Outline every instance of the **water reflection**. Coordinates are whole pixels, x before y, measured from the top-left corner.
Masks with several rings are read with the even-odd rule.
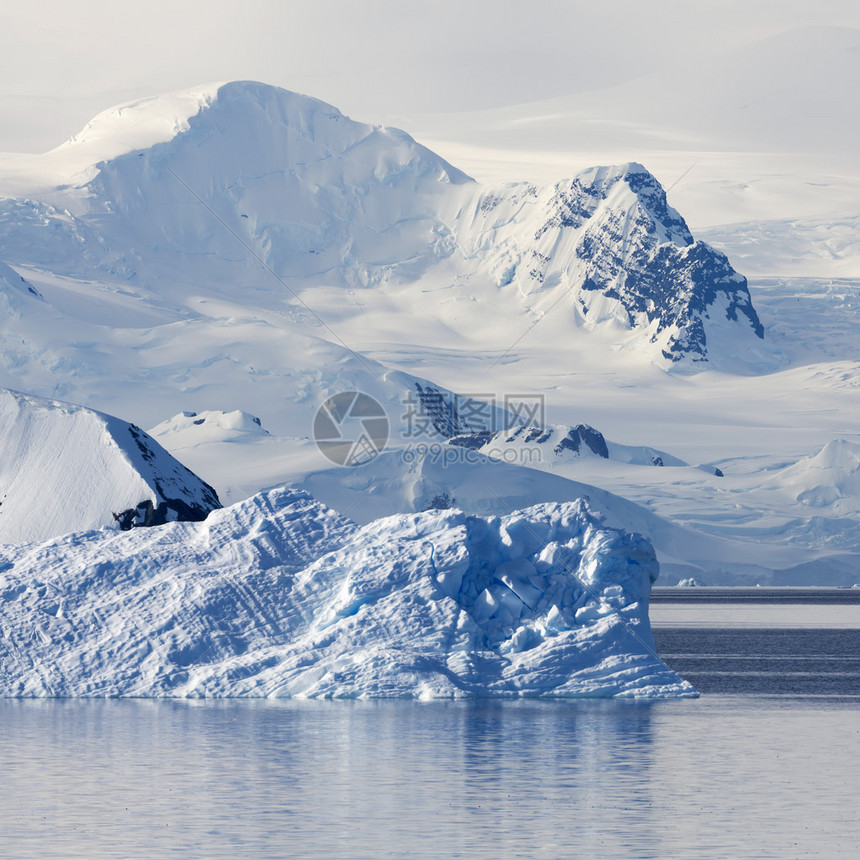
[[[419,703],[405,702],[315,702],[1,701],[0,855],[13,857],[124,856],[386,857],[747,856],[805,856],[802,850],[860,836],[839,801],[850,795],[858,763],[856,709],[816,708],[804,703],[763,704],[735,698],[677,702],[592,701]],[[806,808],[817,814],[805,832],[798,829]]]
[[[110,852],[118,839],[158,850],[201,842],[276,853],[289,849],[302,856],[376,856],[408,840],[412,851],[433,856],[441,838],[449,851],[482,852],[491,836],[497,849],[526,852],[540,836],[550,857],[552,845],[599,832],[609,797],[623,793],[625,805],[648,807],[653,803],[647,772],[651,765],[651,704],[630,702],[492,702],[439,703],[373,702],[210,702],[93,701],[3,702],[5,776],[2,831],[23,856],[45,856],[45,843],[73,852],[85,836],[90,856]]]

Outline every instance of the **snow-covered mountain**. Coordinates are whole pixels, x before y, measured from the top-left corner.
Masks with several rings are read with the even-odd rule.
[[[334,269],[340,271],[347,282],[359,287],[376,278],[378,270],[403,268],[414,276],[426,265],[450,252],[450,234],[437,210],[445,208],[449,189],[472,183],[469,178],[399,130],[376,127],[347,119],[335,108],[320,101],[263,84],[235,82],[209,90],[200,111],[186,117],[169,141],[122,154],[100,164],[94,177],[86,184],[87,198],[81,214],[104,216],[99,227],[108,238],[133,237],[132,248],[123,248],[122,266],[147,266],[153,256],[173,252],[237,259],[246,254],[243,243],[281,278],[318,277]],[[91,138],[102,136],[104,126],[136,121],[134,105],[98,118],[67,146],[86,148]]]
[[[668,205],[663,188],[643,166],[634,163],[612,168],[594,168],[543,190],[527,184],[480,195],[469,214],[469,247],[484,254],[500,285],[514,281],[526,295],[547,290],[560,294],[569,293],[579,313],[589,327],[610,318],[629,328],[643,329],[665,359],[704,361],[711,352],[716,358],[738,347],[752,349],[756,338],[762,340],[765,333],[752,304],[745,278],[734,271],[725,255],[702,242],[695,242],[683,218]]]
[[[579,424],[571,427],[561,426],[532,426],[525,424],[519,424],[497,432],[477,432],[450,437],[447,444],[477,451],[489,457],[507,462],[541,468],[551,469],[554,465],[583,457],[595,457],[615,460],[630,464],[656,466],[687,466],[683,461],[665,452],[646,446],[629,446],[607,441],[600,431],[587,425]]]
[[[683,573],[707,581],[853,581],[857,525],[849,501],[815,508],[770,479],[837,436],[856,442],[858,304],[848,258],[840,258],[840,279],[759,281],[752,293],[722,255],[696,240],[653,176],[627,153],[620,167],[590,168],[563,182],[482,186],[402,133],[354,122],[323,103],[260,84],[237,83],[146,100],[105,112],[71,141],[42,156],[0,156],[0,256],[15,268],[0,291],[12,304],[0,321],[0,382],[41,396],[78,402],[155,429],[163,446],[214,484],[224,502],[236,502],[266,487],[292,481],[358,517],[419,510],[451,496],[478,513],[497,513],[548,500],[568,501],[590,491],[639,503],[622,510],[649,532],[670,579]],[[488,431],[457,404],[485,401],[492,433],[509,428],[507,402],[522,395],[541,399],[545,425],[566,436],[582,421],[602,430],[609,458],[599,456],[582,440],[542,459],[551,476],[500,464],[445,468],[448,436]],[[385,455],[356,471],[333,465],[313,442],[315,417],[329,398],[362,391],[385,409],[390,431]],[[417,403],[432,413],[417,438],[406,425]],[[747,259],[759,252],[758,234],[739,223]],[[822,255],[843,241],[822,222],[813,230],[827,239]]]
[[[539,293],[554,305],[567,291],[571,333],[609,320],[643,334],[653,360],[672,361],[744,356],[756,364],[763,331],[742,276],[735,272],[723,254],[694,239],[654,177],[639,164],[594,169],[543,189],[524,184],[486,190],[403,132],[356,122],[318,100],[258,83],[236,82],[121,106],[96,117],[81,133],[42,158],[40,184],[50,175],[56,184],[24,198],[16,195],[0,203],[0,242],[21,264],[51,264],[54,272],[81,277],[117,277],[158,293],[170,283],[170,296],[185,305],[204,291],[235,302],[239,283],[245,300],[256,291],[296,294],[326,284],[351,289],[398,288],[437,271],[470,282],[485,302],[509,301],[512,313],[523,313]],[[498,288],[510,284],[518,289],[501,297]]]
[[[105,111],[66,143],[39,159],[32,182],[41,187],[38,197],[3,201],[12,241],[19,253],[44,259],[48,242],[65,245],[68,272],[96,271],[155,282],[179,258],[195,257],[205,271],[227,266],[233,273],[253,277],[262,263],[280,278],[320,277],[334,269],[350,285],[361,286],[379,277],[380,272],[402,268],[411,278],[432,261],[450,253],[452,243],[441,214],[452,206],[449,191],[474,182],[400,130],[376,127],[348,119],[334,107],[307,96],[254,82],[233,82],[136,102]]]
[[[376,697],[447,698],[458,696],[691,696],[696,692],[657,658],[646,614],[650,587],[657,570],[652,548],[642,538],[602,526],[583,504],[545,505],[499,518],[481,518],[450,511],[389,518],[361,528],[302,493],[278,489],[212,513],[204,523],[172,523],[157,529],[76,534],[37,545],[0,547],[0,618],[5,646],[0,653],[0,696],[135,696]]]
[[[0,259],[0,301],[6,314],[20,314],[22,306],[22,298],[31,298],[42,299],[40,293],[24,278]]]
[[[68,532],[109,527],[124,529],[162,524],[169,521],[199,521],[221,506],[215,491],[164,450],[140,428],[116,418],[86,408],[0,389],[0,542],[38,541]]]
[[[268,432],[262,425],[260,418],[239,410],[230,412],[209,410],[201,412],[184,411],[162,422],[149,431],[151,437],[169,439],[171,445],[179,447],[190,444],[199,444],[207,442],[242,441],[255,437],[268,436]]]
[[[838,515],[856,515],[860,510],[860,445],[841,439],[834,439],[816,453],[778,471],[766,484],[766,488],[778,488],[806,507],[824,513],[828,509]]]

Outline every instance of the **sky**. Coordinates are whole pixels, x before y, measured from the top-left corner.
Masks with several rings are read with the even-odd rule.
[[[332,103],[354,118],[372,121],[391,115],[467,111],[525,103],[611,86],[668,66],[682,70],[692,59],[745,44],[802,25],[860,26],[860,5],[853,0],[759,2],[732,0],[602,0],[528,0],[250,0],[246,3],[106,0],[46,1],[34,4],[5,4],[0,17],[0,152],[40,152],[54,147],[79,130],[93,115],[118,103],[211,81],[252,78],[309,94]]]

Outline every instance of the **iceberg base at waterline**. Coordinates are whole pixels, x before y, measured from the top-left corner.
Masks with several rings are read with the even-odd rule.
[[[279,487],[210,514],[204,522],[178,522],[148,529],[77,532],[41,543],[0,546],[0,696],[32,697],[398,697],[427,699],[469,696],[623,696],[672,697],[697,695],[693,687],[665,666],[656,655],[648,621],[648,597],[658,569],[652,546],[643,538],[603,526],[581,501],[540,505],[502,517],[475,517],[453,509],[389,517],[361,527],[302,492]]]

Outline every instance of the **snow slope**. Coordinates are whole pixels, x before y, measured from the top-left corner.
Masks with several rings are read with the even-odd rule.
[[[488,190],[467,210],[466,224],[457,234],[472,253],[483,253],[500,286],[514,281],[525,295],[546,291],[570,295],[587,328],[611,318],[628,328],[644,330],[663,358],[672,361],[730,358],[750,351],[749,363],[759,366],[763,330],[752,304],[745,279],[732,269],[725,255],[694,239],[682,217],[668,205],[664,189],[641,164],[631,163],[614,168],[598,167],[580,173],[572,179],[541,190],[527,184]]]
[[[523,465],[490,458],[478,451],[443,445],[423,453],[417,449],[387,451],[369,463],[349,469],[327,468],[309,472],[303,463],[290,480],[323,502],[365,524],[389,515],[455,507],[479,516],[499,516],[544,502],[566,503],[580,498],[611,527],[636,531],[652,544],[659,560],[661,585],[673,585],[690,577],[708,585],[744,585],[791,586],[804,585],[851,586],[857,583],[859,525],[855,518],[837,516],[835,511],[811,510],[782,490],[768,489],[759,463],[745,466],[749,472],[720,478],[697,467],[646,467],[595,457],[574,458],[549,465],[524,461]]]
[[[567,307],[572,332],[610,320],[644,334],[653,360],[740,358],[758,367],[762,332],[744,280],[721,253],[694,239],[654,178],[639,164],[593,169],[541,190],[525,184],[485,189],[401,131],[355,122],[315,99],[254,82],[235,82],[164,97],[160,121],[157,99],[131,104],[101,114],[73,139],[47,155],[29,196],[22,196],[22,176],[0,168],[0,186],[10,196],[0,203],[0,237],[22,263],[51,266],[54,272],[76,277],[125,279],[157,295],[169,282],[171,298],[186,306],[198,297],[204,279],[207,293],[235,301],[240,283],[243,295],[271,305],[271,299],[254,293],[298,294],[325,284],[353,290],[378,289],[386,296],[427,275],[469,281],[485,304],[498,302],[499,288],[515,282],[505,299],[521,314],[536,295],[572,295]],[[54,188],[46,187],[64,165],[69,175]]]
[[[0,389],[0,542],[37,541],[68,532],[109,527],[125,529],[173,520],[201,520],[220,505],[216,492],[164,450],[142,430],[119,419],[78,406]]]
[[[244,441],[251,437],[263,437],[269,435],[259,418],[237,409],[230,412],[209,410],[200,413],[188,411],[184,411],[152,428],[149,433],[153,438],[169,440],[169,447],[179,447],[217,442],[234,441]]]
[[[0,260],[0,299],[3,303],[7,313],[14,313],[19,307],[21,293],[36,298],[42,298],[37,290],[24,278],[4,262]]]
[[[509,110],[502,128],[466,154],[469,171],[484,178],[514,128],[521,165],[543,164],[542,182],[486,186],[467,181],[410,139],[352,121],[310,99],[251,84],[209,87],[122,107],[95,121],[78,139],[44,156],[0,160],[0,253],[45,299],[13,290],[14,313],[0,317],[0,379],[9,387],[82,403],[153,428],[183,412],[257,415],[270,435],[239,432],[212,424],[162,427],[161,443],[216,486],[222,499],[234,502],[280,482],[317,483],[355,513],[405,511],[429,504],[451,482],[442,472],[421,491],[414,474],[378,463],[383,484],[401,488],[386,502],[365,476],[334,468],[312,442],[314,415],[326,398],[343,391],[365,391],[384,405],[392,425],[389,449],[401,458],[405,447],[404,398],[419,384],[497,402],[522,394],[543,398],[547,425],[600,427],[611,458],[583,456],[551,463],[552,486],[539,474],[493,479],[492,489],[519,507],[549,499],[574,498],[571,481],[634,501],[658,522],[697,537],[676,554],[655,538],[666,578],[687,566],[710,583],[794,576],[842,584],[854,583],[858,524],[849,499],[814,509],[785,487],[767,485],[774,475],[839,437],[856,444],[860,381],[856,342],[860,288],[856,249],[856,159],[852,152],[829,153],[825,162],[790,151],[701,152],[696,141],[639,139],[612,114],[605,124],[581,122],[576,111],[530,114],[527,106]],[[740,276],[729,278],[705,316],[684,289],[672,301],[651,307],[640,292],[608,295],[663,257],[694,257],[681,211],[699,235],[729,254],[732,268],[754,273],[746,306]],[[662,349],[702,324],[709,359],[666,374]],[[589,135],[599,125],[625,144],[602,150]],[[459,116],[452,127],[467,137],[486,116]],[[477,506],[482,478],[455,476]],[[361,195],[337,196],[337,182],[355,175]],[[319,267],[304,238],[331,241]],[[630,109],[612,90],[603,93],[607,111]],[[645,469],[649,457],[670,451],[678,462]],[[576,255],[588,238],[602,251],[590,260]],[[563,158],[547,162],[555,127]],[[588,272],[603,279],[601,290],[582,290]],[[663,193],[637,163],[644,162],[669,191]],[[360,224],[381,225],[382,233],[361,235]],[[755,335],[753,311],[765,332],[763,342]],[[626,167],[590,169],[613,159]],[[673,109],[665,91],[650,95]]]
[[[173,523],[156,530],[72,534],[43,544],[0,549],[0,694],[18,696],[157,696],[446,697],[472,695],[529,696],[689,696],[696,692],[656,658],[647,618],[648,595],[657,570],[652,548],[639,537],[603,527],[581,503],[541,506],[500,518],[478,518],[451,511],[394,517],[360,528],[304,494],[280,488],[211,514],[204,523]]]
[[[611,459],[630,464],[654,466],[683,466],[687,464],[667,453],[645,446],[629,446],[607,441],[601,432],[587,425],[579,424],[574,427],[520,424],[498,432],[482,432],[452,437],[447,440],[449,444],[477,451],[491,458],[513,463],[546,469],[551,469],[561,463],[584,457],[596,457]]]
[[[841,439],[835,439],[825,445],[819,452],[777,472],[767,483],[767,487],[777,487],[790,494],[794,499],[811,508],[826,510],[830,509],[838,515],[856,515],[860,510],[860,445]]]
[[[281,278],[318,276],[337,268],[351,285],[362,285],[384,268],[415,270],[450,252],[449,232],[437,211],[448,209],[451,189],[472,183],[468,177],[397,129],[380,128],[348,119],[334,107],[306,96],[251,81],[206,86],[190,93],[177,93],[114,108],[94,118],[80,134],[33,163],[40,201],[19,201],[17,245],[28,244],[44,257],[42,217],[55,221],[70,214],[69,249],[78,234],[94,228],[98,238],[86,241],[92,264],[105,271],[154,280],[174,263],[174,255],[199,257],[248,277],[245,257],[259,258]],[[17,191],[24,180],[11,176],[7,187]],[[58,185],[45,187],[52,178]]]

